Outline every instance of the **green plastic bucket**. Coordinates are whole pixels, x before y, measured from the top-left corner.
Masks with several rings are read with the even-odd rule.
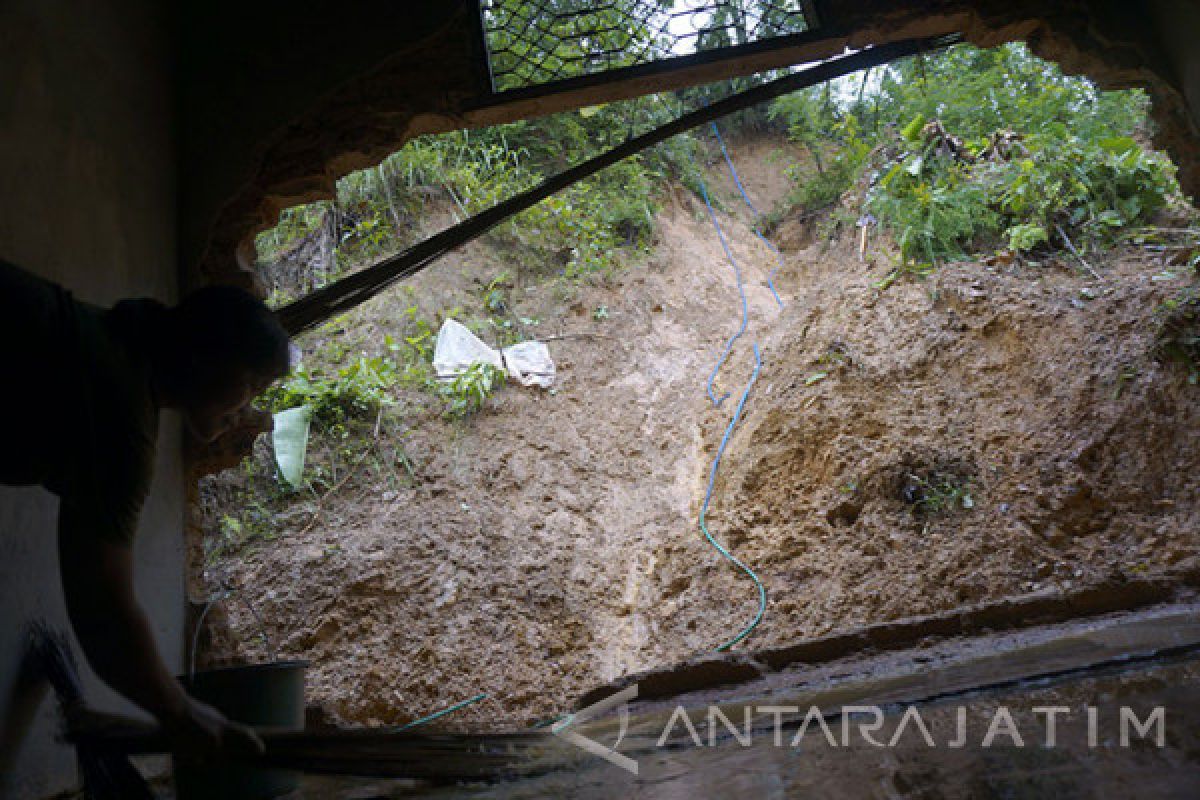
[[[286,661],[201,671],[181,681],[191,696],[216,708],[232,720],[250,725],[289,730],[302,730],[304,726],[304,698],[306,661]],[[177,800],[267,800],[294,790],[299,782],[295,771],[249,767],[237,764],[203,765],[176,764],[174,771]]]

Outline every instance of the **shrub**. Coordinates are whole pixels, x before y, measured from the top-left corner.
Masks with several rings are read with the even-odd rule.
[[[948,153],[942,131],[933,136],[926,134],[916,142],[910,141],[911,129],[906,129],[901,152],[870,193],[867,206],[896,236],[904,263],[933,263],[1002,242],[1018,253],[1052,242],[1060,228],[1081,242],[1108,242],[1120,230],[1144,221],[1176,192],[1172,165],[1159,155],[1145,152],[1130,138],[1107,138],[1093,143],[1074,137],[1035,136],[1021,141],[1023,154],[1013,160],[996,162]]]
[[[491,364],[476,362],[448,383],[442,385],[441,392],[447,403],[446,414],[452,417],[464,418],[481,410],[485,401],[503,386],[507,377],[505,371]]]
[[[887,173],[870,196],[868,206],[882,224],[891,230],[897,241],[903,262],[933,264],[948,257],[963,255],[970,246],[997,230],[998,216],[988,207],[986,188],[971,180],[970,174],[960,165],[927,160],[918,153],[911,155]]]
[[[784,171],[795,186],[785,202],[790,207],[810,211],[824,208],[836,202],[844,192],[851,189],[862,173],[871,151],[871,146],[863,137],[857,117],[851,113],[840,119],[827,121],[829,140],[822,145],[808,128],[800,128],[804,132],[797,135],[797,126],[793,124],[790,129],[792,138],[804,144],[813,159],[813,169],[800,165],[792,165]],[[834,154],[831,160],[823,151],[831,148]]]
[[[321,370],[308,371],[301,368],[280,384],[271,387],[260,400],[272,413],[306,404],[312,409],[313,419],[327,427],[342,425],[349,420],[369,418],[391,402],[390,388],[396,383],[397,371],[394,362],[386,357],[362,355],[352,363],[328,374]]]
[[[1026,144],[1029,156],[1010,163],[990,166],[993,204],[1012,224],[1040,227],[1048,237],[1058,227],[1078,232],[1084,239],[1108,241],[1119,230],[1143,221],[1164,205],[1175,190],[1173,168],[1167,160],[1156,154],[1145,152],[1132,138],[1112,136],[1092,143],[1076,137],[1061,138],[1040,136],[1031,138]]]

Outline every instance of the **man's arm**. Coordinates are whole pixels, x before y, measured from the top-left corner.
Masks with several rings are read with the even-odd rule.
[[[59,556],[64,593],[70,620],[90,665],[104,682],[158,719],[182,750],[208,752],[226,749],[232,752],[261,753],[262,743],[249,728],[226,720],[218,711],[189,697],[164,664],[159,653],[148,621],[134,594],[132,546],[105,539],[91,530],[100,520],[88,518],[81,508],[65,499],[60,508],[59,533]]]

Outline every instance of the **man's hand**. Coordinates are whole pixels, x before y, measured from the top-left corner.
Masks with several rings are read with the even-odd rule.
[[[181,712],[163,717],[160,721],[171,742],[172,750],[188,757],[200,759],[222,756],[257,756],[264,752],[263,742],[250,727],[229,720],[215,708],[189,697]]]
[[[227,720],[220,712],[188,696],[160,658],[151,628],[134,595],[131,546],[113,542],[89,532],[88,525],[96,522],[77,505],[65,501],[60,508],[60,564],[67,607],[73,626],[90,664],[102,680],[159,720],[175,751],[197,758],[225,755],[253,756],[263,753],[263,744],[250,728]]]

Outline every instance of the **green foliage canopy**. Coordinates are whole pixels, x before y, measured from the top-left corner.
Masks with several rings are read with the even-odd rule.
[[[790,204],[812,210],[834,202],[861,179],[868,179],[867,207],[897,239],[904,264],[925,268],[945,259],[1000,244],[1020,253],[1076,236],[1085,244],[1105,242],[1124,228],[1144,221],[1177,191],[1169,161],[1142,148],[1133,137],[1146,129],[1147,98],[1139,91],[1101,92],[1086,79],[1064,75],[1058,67],[1034,57],[1022,43],[984,50],[961,44],[934,55],[901,60],[872,74],[856,76],[775,100],[770,112],[811,155],[813,166],[795,165],[788,171],[795,183]]]

